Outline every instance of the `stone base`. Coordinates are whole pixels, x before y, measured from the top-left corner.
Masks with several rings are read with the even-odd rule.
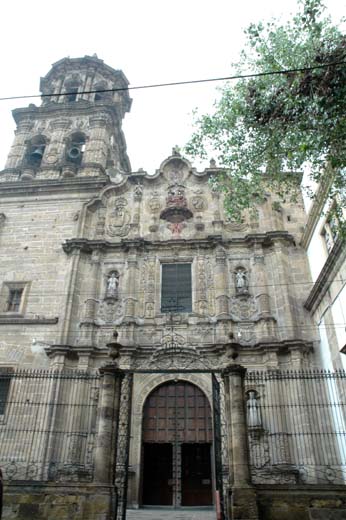
[[[259,519],[257,502],[256,497],[256,492],[253,488],[249,487],[243,488],[236,487],[232,488],[230,504],[230,517],[233,520],[257,520]]]
[[[115,493],[114,488],[95,484],[87,484],[79,485],[71,482],[65,485],[59,485],[50,483],[26,482],[7,484],[4,489],[3,514],[2,520],[71,520],[110,520],[114,518],[115,504]]]
[[[287,486],[280,486],[280,489],[268,486],[256,486],[260,515],[260,519],[266,520],[346,520],[346,495],[344,486],[298,486],[291,487]]]

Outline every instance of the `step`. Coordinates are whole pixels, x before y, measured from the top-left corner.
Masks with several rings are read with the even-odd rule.
[[[197,509],[196,508],[186,509],[169,510],[165,509],[148,509],[128,509],[127,511],[126,520],[216,520],[216,514],[215,510]]]

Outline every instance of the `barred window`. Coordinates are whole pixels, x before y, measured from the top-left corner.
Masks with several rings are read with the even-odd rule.
[[[191,264],[172,264],[162,264],[161,304],[161,312],[166,313],[175,313],[192,312],[192,293],[191,270]]]
[[[7,312],[19,312],[23,293],[23,288],[18,288],[20,289],[10,289],[9,292],[8,300],[7,305]]]
[[[10,385],[11,380],[9,376],[8,375],[4,376],[0,375],[0,415],[4,415],[6,407],[8,396]]]

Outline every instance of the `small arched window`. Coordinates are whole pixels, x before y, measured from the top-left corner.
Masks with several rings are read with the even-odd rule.
[[[109,99],[109,92],[105,92],[106,89],[107,91],[107,84],[103,82],[99,83],[97,83],[94,87],[95,92],[96,90],[94,97],[94,101],[103,101]]]
[[[77,100],[80,83],[80,81],[77,77],[75,78],[71,78],[66,81],[65,80],[64,88],[65,92],[65,96],[63,96],[63,100],[66,102],[71,103],[75,102]]]
[[[84,134],[78,132],[72,135],[69,140],[67,145],[66,154],[66,160],[71,163],[78,165],[82,164],[83,154],[84,154],[86,138],[85,138]]]
[[[31,139],[28,145],[26,156],[26,162],[30,167],[38,168],[41,164],[45,149],[46,145],[46,139],[42,136],[36,136]]]
[[[68,103],[75,102],[77,99],[78,91],[78,87],[72,87],[68,88],[68,94],[66,95],[66,99]]]

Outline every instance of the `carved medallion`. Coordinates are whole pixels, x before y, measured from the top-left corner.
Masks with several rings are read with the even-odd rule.
[[[158,212],[161,208],[161,204],[159,198],[155,196],[151,198],[148,203],[149,208],[152,213]]]
[[[243,298],[239,297],[232,297],[230,300],[230,304],[231,314],[232,318],[238,321],[252,319],[257,311],[256,302],[254,298],[244,297]]]
[[[111,236],[125,236],[129,233],[130,229],[130,223],[131,217],[129,212],[126,208],[127,202],[125,198],[117,198],[115,202],[114,208],[107,207],[106,230],[107,234]]]
[[[192,206],[198,211],[202,211],[206,209],[206,203],[203,197],[199,196],[193,196],[191,200]]]

